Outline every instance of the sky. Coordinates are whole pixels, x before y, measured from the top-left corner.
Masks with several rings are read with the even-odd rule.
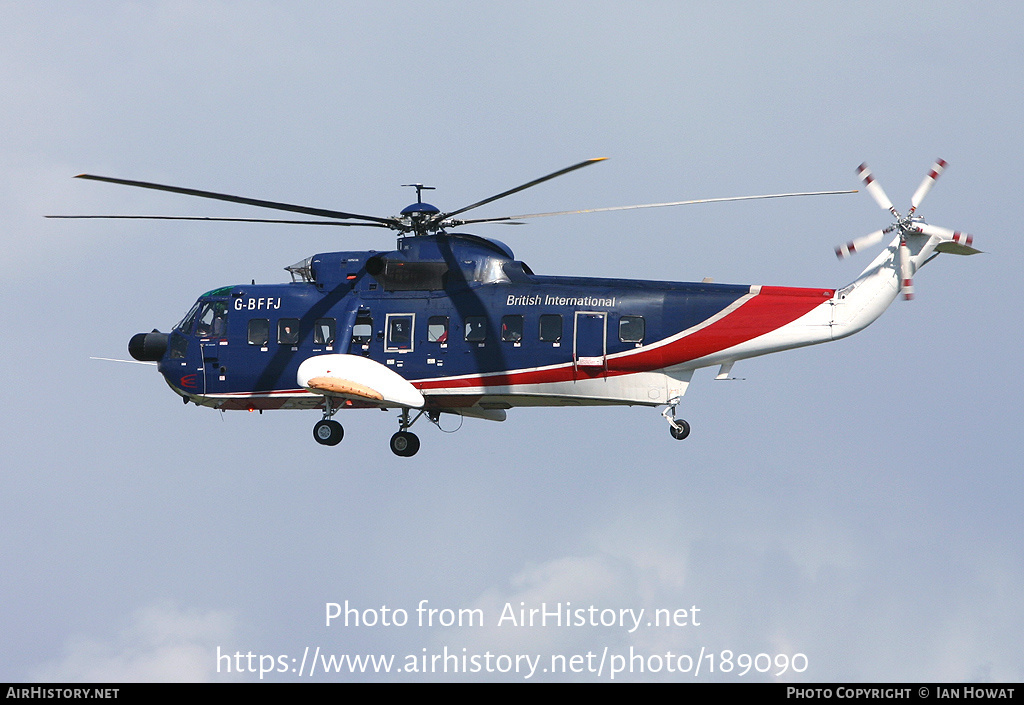
[[[1024,676],[1024,532],[1022,528],[1020,312],[1007,288],[1020,278],[1020,166],[1024,153],[1024,12],[1018,3],[344,2],[1,2],[0,251],[3,326],[0,517],[0,681],[422,681],[1020,681]],[[433,184],[430,202],[449,211],[592,156],[609,159],[481,209],[478,217],[765,193],[858,188],[855,167],[865,161],[901,211],[936,156],[950,164],[919,211],[930,223],[973,233],[982,256],[940,256],[914,279],[918,294],[851,339],[737,363],[730,383],[698,370],[678,412],[694,430],[678,443],[655,408],[513,409],[504,424],[468,418],[456,434],[417,426],[423,449],[412,460],[392,456],[386,441],[398,426],[391,414],[356,410],[345,416],[346,440],[332,449],[312,441],[316,412],[224,413],[183,405],[151,367],[90,360],[124,357],[131,334],[171,327],[205,290],[236,283],[288,281],[282,268],[317,252],[394,248],[388,231],[224,223],[45,220],[45,214],[267,215],[252,208],[72,179],[84,171],[387,217],[414,199],[407,183]],[[863,192],[854,195],[703,205],[538,219],[518,228],[478,225],[473,232],[503,239],[536,273],[837,288],[853,280],[872,256],[836,261],[833,246],[888,225],[892,219]],[[518,609],[574,610],[572,623],[521,624]]]

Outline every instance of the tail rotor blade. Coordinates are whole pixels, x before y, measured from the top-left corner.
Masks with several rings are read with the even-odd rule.
[[[915,223],[911,229],[924,235],[937,237],[970,246],[973,242],[973,236],[968,234],[946,228],[925,223]]]
[[[865,162],[858,167],[857,174],[870,194],[883,210],[887,210],[898,218],[899,214],[894,208],[892,202],[887,196],[882,188],[875,180],[872,173]]]
[[[837,258],[842,259],[846,257],[851,256],[864,249],[880,242],[884,235],[892,230],[892,228],[888,228],[876,231],[870,234],[856,239],[835,248]]]
[[[930,190],[947,165],[947,162],[940,158],[936,160],[932,167],[914,194],[911,200],[912,206],[909,213],[913,214]]]
[[[912,277],[913,273],[910,253],[905,238],[900,241],[899,254],[900,282],[904,300],[912,300],[914,296],[914,291]]]
[[[927,236],[938,238],[942,241],[937,244],[935,249],[939,252],[963,255],[977,254],[982,251],[973,248],[973,236],[970,234],[924,223],[916,223],[911,230]]]

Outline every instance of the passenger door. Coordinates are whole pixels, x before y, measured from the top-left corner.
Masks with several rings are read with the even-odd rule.
[[[606,368],[606,360],[607,312],[595,312],[577,311],[575,314],[573,348],[574,365],[577,369],[582,368],[588,371],[593,371]]]

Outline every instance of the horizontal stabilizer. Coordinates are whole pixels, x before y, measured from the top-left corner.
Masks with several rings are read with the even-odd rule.
[[[946,241],[936,245],[935,250],[942,253],[961,255],[971,255],[981,253],[982,251],[967,245],[950,241]]]
[[[300,386],[314,393],[351,400],[374,403],[382,407],[394,406],[414,408],[422,408],[425,401],[419,390],[393,370],[373,360],[360,356],[344,354],[326,354],[308,358],[299,367],[296,380]]]

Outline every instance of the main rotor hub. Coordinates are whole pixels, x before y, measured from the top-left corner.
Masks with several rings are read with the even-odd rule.
[[[412,187],[416,189],[417,202],[406,207],[400,212],[400,216],[407,219],[407,223],[415,235],[427,235],[429,230],[436,229],[430,227],[432,221],[442,211],[431,204],[422,201],[422,191],[427,190],[435,190],[435,188],[419,183],[405,184],[402,187]]]
[[[399,213],[403,216],[416,217],[430,216],[435,215],[441,212],[438,208],[428,203],[421,202],[417,202],[406,207]]]

